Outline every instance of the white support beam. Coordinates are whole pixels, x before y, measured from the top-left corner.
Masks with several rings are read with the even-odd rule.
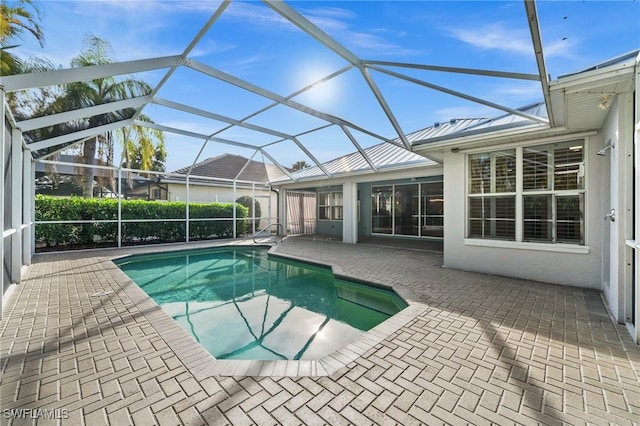
[[[367,163],[368,163],[372,170],[377,172],[378,170],[377,166],[375,165],[366,152],[357,141],[351,132],[346,127],[342,126],[341,127],[342,130],[363,157]]]
[[[260,153],[261,152],[263,156],[267,157],[275,166],[292,180],[292,181],[297,182],[298,180],[292,176],[292,174],[263,149],[260,149]]]
[[[306,86],[287,96],[286,99],[291,99],[315,87],[340,75],[353,68],[353,66],[349,65],[339,70],[320,79]],[[280,103],[276,101],[260,109],[255,111],[239,120],[241,122],[245,122],[250,119],[270,109],[280,105]],[[227,126],[215,132],[212,136],[214,136],[227,130],[233,126]],[[276,143],[281,141],[271,142]],[[332,126],[332,123],[328,124]],[[324,126],[320,128],[324,128]]]
[[[166,132],[178,134],[185,136],[204,140],[208,140],[234,146],[256,150],[260,148],[259,147],[252,145],[239,142],[210,136],[186,130],[166,126],[139,120],[134,120],[133,124],[146,127],[152,128]]]
[[[30,265],[33,251],[32,242],[34,231],[34,227],[32,219],[34,206],[35,190],[34,186],[35,180],[34,162],[31,153],[28,149],[23,149],[23,159],[22,194],[22,203],[23,207],[22,216],[22,223],[24,228],[22,234],[22,261],[23,265]]]
[[[327,177],[331,177],[332,175],[314,155],[308,150],[304,144],[300,142],[297,138],[293,138],[294,143],[312,160],[315,164]]]
[[[64,150],[69,146],[67,145],[63,145],[57,148],[58,149],[48,151],[45,155],[38,156],[38,160],[44,160],[52,157]],[[91,139],[92,135],[91,137],[86,137],[74,144],[75,145],[82,143],[89,139]]]
[[[183,64],[185,59],[188,55],[195,47],[221,15],[230,3],[230,0],[223,0],[216,11],[185,49],[180,57],[180,60],[175,63],[167,72],[156,86],[151,91],[150,95],[154,97],[174,73],[177,69],[177,68]],[[137,119],[144,108],[144,105],[137,110],[132,118]]]
[[[549,79],[546,68],[538,19],[535,0],[524,0],[524,3],[536,58],[543,94],[549,119],[549,123],[551,127],[555,127],[555,123],[550,96]]]
[[[248,123],[225,116],[215,113],[172,101],[160,98],[156,98],[154,101],[155,104],[211,119],[255,131],[286,139],[292,139],[293,136],[279,131]]]
[[[12,283],[21,283],[22,254],[22,218],[23,214],[22,209],[22,182],[23,174],[22,170],[23,164],[22,133],[18,128],[12,130],[12,146],[10,163],[11,165],[11,227],[16,231],[11,237],[11,265],[10,270]]]
[[[184,65],[188,67],[253,93],[294,109],[337,125],[341,124],[385,142],[400,146],[397,142],[367,130],[345,120],[330,114],[324,113],[274,93],[209,66],[194,60],[190,60]]]
[[[297,11],[281,1],[271,1],[265,0],[265,3],[271,8],[293,24],[331,50],[346,60],[355,67],[359,68],[366,82],[403,144],[405,149],[411,150],[411,146],[404,133],[374,80],[363,65],[361,59],[310,21]]]
[[[208,138],[206,141],[205,139],[200,149],[194,159],[186,174],[187,178],[191,173],[193,169],[198,162],[200,157],[206,146],[208,142]]]
[[[71,142],[76,141],[74,144],[79,143],[84,139],[99,135],[106,132],[115,130],[119,128],[131,125],[133,120],[127,119],[88,129],[60,136],[42,140],[34,143],[28,144],[28,148],[33,152],[38,150],[50,148]]]
[[[374,80],[366,68],[362,66],[361,71],[363,76],[384,112],[399,137],[405,148],[410,151],[411,149],[411,145],[389,106]]]
[[[181,64],[184,59],[180,56],[168,56],[164,57],[98,65],[24,74],[0,77],[0,85],[4,86],[6,92],[10,92],[32,88],[52,86],[62,84],[91,80],[113,76],[121,75],[166,68]]]
[[[488,101],[440,86],[417,79],[392,71],[378,67],[369,67],[372,69],[416,84],[454,96],[484,105],[489,107],[507,112],[511,114],[523,117],[533,121],[545,124],[550,124],[547,119],[533,115],[511,108]]]
[[[5,138],[9,132],[5,129],[7,122],[5,119],[6,113],[9,109],[6,104],[5,92],[0,85],[0,168],[0,177],[2,177],[2,182],[0,183],[2,190],[0,194],[0,233],[3,237],[0,243],[0,262],[4,263],[4,246],[5,200],[4,183],[5,169],[5,147],[6,143]],[[4,271],[0,276],[0,290],[4,296],[5,287],[4,276],[5,276]],[[0,316],[2,316],[2,303],[0,303]],[[6,283],[7,287],[10,283]]]
[[[259,151],[260,150],[256,150],[252,155],[245,163],[242,167],[234,177],[234,181],[238,179],[239,179],[240,176],[245,170],[248,166]]]
[[[297,138],[306,134],[309,134],[335,125],[331,123],[328,123],[321,126],[301,132],[294,135],[292,136],[296,138]],[[265,148],[287,140],[287,139],[282,138],[284,139],[277,140],[260,146],[261,148]]]
[[[416,64],[387,61],[364,60],[362,61],[365,66],[374,65],[407,68],[431,71],[476,75],[483,76],[503,78],[517,79],[533,81],[540,81],[540,76],[536,74],[519,73],[477,69],[439,66],[422,64]]]
[[[264,3],[290,22],[339,55],[352,64],[359,67],[361,63],[361,59],[347,49],[341,44],[332,38],[323,31],[286,3],[282,1],[271,1],[265,0]]]
[[[151,96],[142,96],[134,98],[102,104],[84,108],[46,116],[20,121],[16,125],[24,132],[55,125],[74,120],[112,112],[129,108],[137,108],[153,100]]]

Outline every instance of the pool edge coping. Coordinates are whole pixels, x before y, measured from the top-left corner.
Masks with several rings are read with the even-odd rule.
[[[118,267],[115,261],[132,254],[102,257],[107,262],[105,269],[153,328],[197,380],[203,380],[212,376],[252,376],[275,377],[315,377],[328,376],[352,363],[427,310],[428,306],[416,300],[408,289],[401,286],[389,285],[366,281],[374,286],[393,290],[407,303],[407,307],[340,348],[318,360],[221,360],[214,357],[171,317],[146,293]],[[277,245],[268,250],[269,255],[330,268],[335,277],[362,282],[356,278],[346,275],[339,265],[333,265],[302,257],[277,253]],[[238,247],[238,245],[221,245],[213,247]]]

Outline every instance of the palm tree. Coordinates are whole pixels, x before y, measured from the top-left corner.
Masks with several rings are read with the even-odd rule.
[[[125,167],[148,171],[164,171],[164,163],[167,155],[165,147],[165,140],[163,131],[136,125],[121,128],[115,131],[116,138],[119,140],[123,149],[123,162]],[[138,118],[143,121],[153,122],[150,118],[143,114],[139,114]],[[129,186],[132,187],[131,174],[127,174]]]
[[[86,81],[70,83],[65,86],[65,94],[58,100],[61,104],[60,110],[73,110],[107,103],[147,94],[151,92],[151,86],[144,81],[131,78],[116,80],[113,76]],[[72,60],[71,67],[78,67],[107,64],[112,62],[108,54],[110,47],[109,43],[97,37],[93,36],[87,40],[85,49]],[[132,135],[141,149],[142,167],[148,166],[152,161],[154,151],[148,147],[153,145],[153,140],[164,141],[163,137],[157,131],[137,126],[132,130],[121,132],[123,145],[127,147],[131,145],[130,135]],[[82,147],[81,161],[85,164],[94,164],[97,150],[99,146],[106,147],[105,152],[114,147],[108,145],[113,142],[112,133],[105,133],[85,141]],[[91,117],[77,123],[79,129],[96,127],[106,124],[131,118],[136,111],[129,108]],[[93,193],[93,182],[94,172],[93,168],[83,168],[82,179],[83,197],[91,197]]]
[[[10,75],[20,73],[22,68],[22,62],[19,58],[12,54],[9,50],[19,45],[8,45],[16,38],[21,39],[24,33],[29,33],[34,36],[41,46],[43,46],[44,36],[41,28],[39,24],[40,18],[39,8],[30,0],[22,0],[16,1],[11,4],[4,0],[0,4],[0,75]]]

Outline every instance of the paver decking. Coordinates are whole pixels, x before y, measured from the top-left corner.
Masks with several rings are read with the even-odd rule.
[[[540,424],[609,424],[630,425],[640,423],[640,348],[632,342],[623,326],[612,323],[597,291],[466,272],[441,268],[441,253],[289,238],[274,251],[331,265],[345,275],[409,290],[426,308],[415,318],[343,368],[322,377],[288,377],[277,374],[286,370],[271,367],[271,376],[213,375],[198,367],[203,355],[198,350],[178,351],[183,334],[173,334],[165,316],[152,301],[141,299],[132,284],[114,279],[112,258],[123,254],[158,249],[153,248],[38,255],[26,272],[26,279],[10,293],[4,305],[1,327],[0,400],[2,424],[138,425],[211,424]]]

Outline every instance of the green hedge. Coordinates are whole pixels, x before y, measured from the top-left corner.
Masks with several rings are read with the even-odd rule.
[[[122,220],[141,220],[122,224],[122,244],[133,244],[151,242],[172,242],[185,241],[185,229],[186,225],[184,221],[147,221],[151,219],[185,219],[186,207],[184,202],[164,202],[137,200],[122,200]],[[37,195],[35,201],[35,221],[117,220],[118,210],[118,200],[114,199],[85,198],[77,197],[65,198]],[[61,245],[71,247],[75,246],[88,247],[117,241],[117,223],[89,223],[87,224],[37,224],[36,229],[36,242],[49,247]],[[201,221],[190,221],[190,239],[228,238],[233,236],[233,210],[235,205],[237,219],[248,217],[248,209],[240,204],[228,203],[189,203],[189,219],[229,218],[229,220]],[[238,221],[237,235],[247,233],[247,221]]]

